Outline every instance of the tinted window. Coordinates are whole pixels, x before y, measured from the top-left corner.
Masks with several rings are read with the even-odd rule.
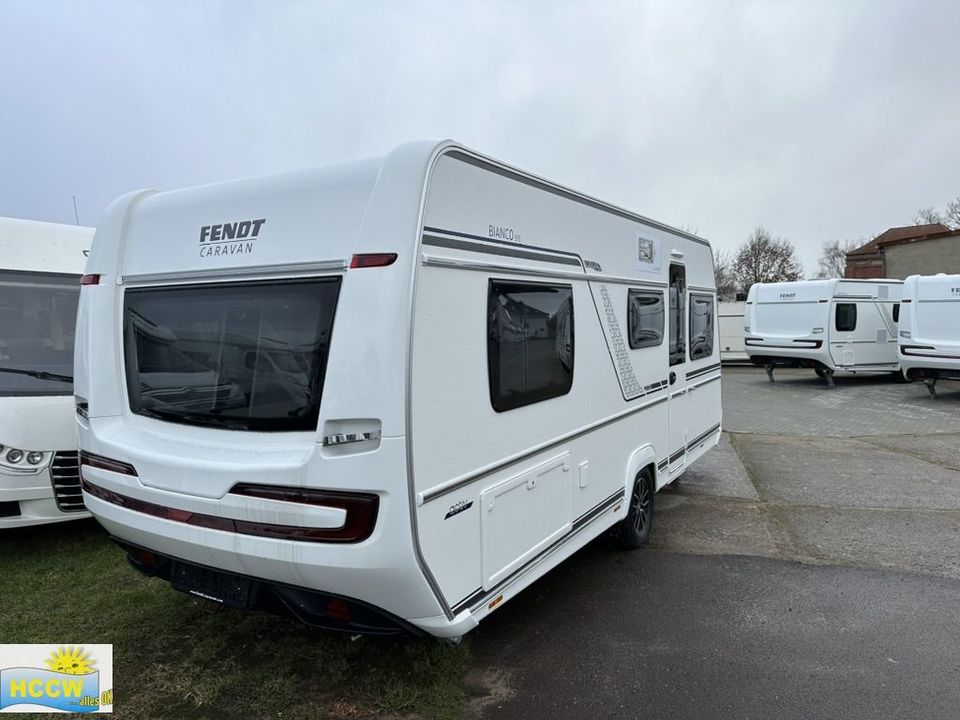
[[[293,281],[185,286],[127,291],[125,298],[125,348],[128,390],[132,412],[174,422],[256,431],[307,431],[316,429],[331,330],[339,289],[339,278]]]
[[[837,331],[846,332],[854,331],[856,327],[857,317],[857,305],[854,303],[838,303],[836,307],[836,321],[835,326]]]
[[[892,313],[894,322],[899,322],[900,308],[900,303],[894,304]]]
[[[713,352],[714,342],[714,304],[713,296],[700,294],[690,294],[690,316],[689,320],[690,336],[690,359],[694,360],[711,356]]]
[[[566,394],[572,385],[574,354],[574,319],[571,287],[491,280],[489,285],[488,300],[488,366],[491,403],[497,413]]]
[[[5,369],[0,375],[0,396],[49,395],[72,395],[73,357],[76,317],[80,286],[78,275],[9,271],[0,273],[0,367]],[[18,371],[52,373],[44,378],[33,377]]]
[[[678,265],[670,265],[669,298],[669,365],[675,365],[685,362],[684,311],[685,279],[685,269]]]
[[[629,346],[633,349],[660,345],[663,339],[664,319],[663,294],[659,292],[636,290],[628,290],[628,324]]]

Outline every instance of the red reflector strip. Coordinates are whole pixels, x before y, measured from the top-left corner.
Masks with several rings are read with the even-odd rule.
[[[349,267],[352,269],[389,266],[395,262],[397,258],[397,253],[378,253],[376,254],[359,254],[353,255]]]
[[[93,484],[81,477],[81,484],[84,491],[97,498],[124,508],[163,519],[226,532],[278,539],[314,542],[356,543],[370,537],[375,525],[380,497],[373,495],[357,495],[322,493],[340,499],[340,504],[324,503],[328,505],[347,509],[347,520],[341,528],[311,528],[233,519],[170,508],[117,493]],[[344,501],[362,502],[362,506],[353,504],[354,512]]]
[[[130,464],[87,452],[81,450],[80,455],[80,464],[117,473],[136,477],[138,475],[136,469]]]
[[[101,276],[100,274],[86,274],[82,276],[80,282],[81,286],[92,285],[99,285]]]

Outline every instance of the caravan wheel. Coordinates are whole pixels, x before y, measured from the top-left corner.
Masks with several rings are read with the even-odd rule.
[[[814,369],[817,376],[822,379],[826,377],[826,373],[825,370],[819,367],[815,367]]]
[[[627,516],[620,522],[617,533],[618,543],[621,548],[629,550],[637,549],[647,541],[651,530],[654,505],[654,487],[651,473],[647,470],[642,470],[635,479]]]

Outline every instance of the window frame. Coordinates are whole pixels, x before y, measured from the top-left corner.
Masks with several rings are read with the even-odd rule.
[[[711,332],[709,337],[710,345],[710,352],[706,354],[698,355],[694,358],[693,351],[693,343],[689,342],[687,351],[691,362],[713,357],[716,349],[715,336],[717,310],[715,298],[713,294],[702,292],[689,292],[688,323],[688,327],[692,340],[693,320],[693,310],[696,299],[708,299],[710,308],[710,320]]]
[[[631,349],[640,349],[650,347],[657,347],[663,344],[667,319],[666,314],[664,294],[662,290],[630,288],[627,295],[627,326],[628,344]],[[658,340],[641,341],[634,345],[634,312],[632,299],[636,296],[656,297],[660,305],[660,335]]]
[[[857,302],[837,302],[835,307],[834,316],[834,328],[836,332],[856,332],[858,317]],[[848,328],[844,327],[840,327],[840,310],[842,306],[848,306],[852,308],[852,326]]]
[[[491,405],[495,412],[500,413],[535,404],[569,394],[572,388],[574,378],[576,349],[575,334],[575,311],[573,285],[564,283],[536,282],[521,280],[489,278],[487,285],[487,296],[486,300],[487,314],[486,332],[488,383],[488,391]],[[568,370],[568,381],[558,388],[547,387],[511,396],[500,393],[500,358],[499,341],[494,342],[493,324],[496,320],[491,308],[495,298],[499,297],[501,293],[498,289],[506,286],[528,288],[531,293],[539,289],[546,289],[567,291],[570,304],[569,326],[570,330],[570,360],[568,368],[559,357],[558,362]],[[553,339],[556,343],[557,331],[555,327]]]

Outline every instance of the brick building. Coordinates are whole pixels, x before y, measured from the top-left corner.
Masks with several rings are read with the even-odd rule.
[[[864,245],[846,254],[845,278],[904,278],[913,274],[960,273],[960,230],[953,230],[942,224],[941,223],[891,228]]]

